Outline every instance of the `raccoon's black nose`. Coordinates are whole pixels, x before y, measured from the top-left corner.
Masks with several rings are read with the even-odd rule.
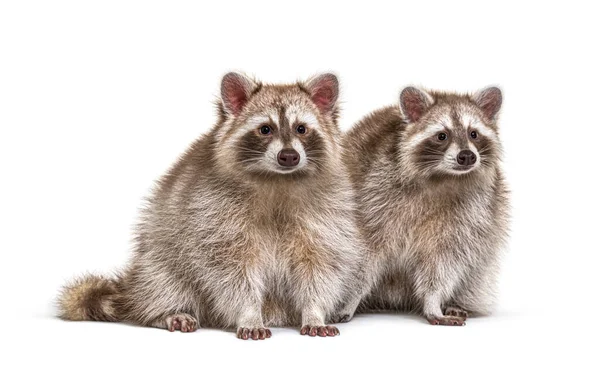
[[[461,150],[457,156],[457,160],[458,164],[466,166],[473,165],[477,160],[476,154],[469,150],[463,150],[462,152]]]
[[[299,163],[300,157],[299,153],[296,150],[292,149],[284,149],[279,152],[277,157],[278,161],[278,162],[281,166],[290,167],[296,166]]]

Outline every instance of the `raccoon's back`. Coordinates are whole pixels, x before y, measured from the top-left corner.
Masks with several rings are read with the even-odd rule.
[[[397,149],[400,136],[406,127],[406,123],[402,120],[398,106],[388,106],[375,111],[366,116],[360,121],[349,131],[344,134],[343,139],[343,159],[352,181],[355,185],[362,182],[366,176],[373,168],[373,163],[381,159],[393,162],[397,162]]]
[[[183,153],[163,176],[158,180],[151,196],[148,200],[150,205],[166,203],[171,203],[173,198],[182,198],[186,196],[190,196],[194,190],[194,185],[216,176],[216,157],[217,143],[214,135],[210,134],[201,136],[190,145],[187,150]]]

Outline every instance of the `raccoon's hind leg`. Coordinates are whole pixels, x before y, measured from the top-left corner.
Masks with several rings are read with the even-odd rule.
[[[457,317],[461,318],[465,320],[468,318],[468,312],[465,310],[459,307],[455,306],[448,306],[444,308],[444,315],[449,316]]]
[[[338,310],[331,314],[329,318],[329,323],[344,323],[348,322],[352,319],[364,297],[371,291],[372,285],[374,285],[374,279],[372,276],[376,274],[373,269],[368,278],[363,273],[357,280],[357,284],[354,288],[348,287],[356,291],[344,301],[344,304],[339,307]]]
[[[423,313],[430,324],[435,325],[462,326],[466,324],[465,321],[468,315],[462,309],[452,308],[447,308],[442,311],[440,307],[441,301],[437,294],[430,294],[425,296]]]
[[[381,278],[381,267],[377,267],[380,263],[376,262],[381,257],[380,253],[376,255],[371,255],[365,259],[361,270],[357,272],[357,276],[355,281],[356,285],[348,288],[352,289],[354,291],[341,308],[331,315],[329,321],[332,323],[344,323],[349,322],[357,311],[361,303],[371,292]]]
[[[152,263],[146,263],[130,268],[123,279],[123,296],[120,301],[124,316],[123,320],[143,326],[165,329],[170,331],[193,332],[199,327],[198,318],[200,314],[198,302],[199,298],[198,292],[190,287],[182,280],[161,271],[163,267]]]
[[[340,323],[345,323],[351,321],[359,305],[362,298],[361,296],[356,296],[349,302],[345,304],[342,308],[331,315],[328,321],[333,324]]]
[[[454,297],[455,302],[447,306],[459,307],[471,316],[483,316],[488,315],[492,312],[495,299],[495,271],[491,272],[484,270],[471,269],[468,274],[469,278],[463,284]]]
[[[189,314],[185,313],[176,313],[170,314],[162,318],[157,319],[150,324],[150,326],[169,330],[171,332],[178,330],[182,332],[193,332],[197,330],[198,326],[197,320]]]

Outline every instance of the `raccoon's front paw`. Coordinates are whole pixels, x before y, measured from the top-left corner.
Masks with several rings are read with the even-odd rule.
[[[317,336],[323,337],[327,337],[327,336],[331,337],[336,336],[340,334],[339,329],[334,326],[312,326],[306,325],[301,328],[300,335],[307,335],[313,337]]]
[[[452,316],[444,316],[438,317],[432,316],[428,316],[427,319],[430,324],[434,325],[457,326],[463,326],[467,323],[465,323],[465,318],[458,317]]]
[[[468,317],[468,312],[461,308],[452,306],[450,307],[446,307],[444,311],[444,315],[449,316],[463,318],[461,319],[466,320]]]
[[[253,328],[239,327],[237,330],[237,338],[245,340],[251,339],[254,340],[263,340],[272,336],[271,330],[264,328]]]
[[[181,313],[179,314],[175,314],[167,316],[166,321],[166,325],[168,330],[172,332],[176,330],[180,330],[182,332],[192,332],[196,331],[198,326],[197,320],[189,314]]]

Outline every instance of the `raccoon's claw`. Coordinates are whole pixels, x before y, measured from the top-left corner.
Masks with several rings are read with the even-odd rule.
[[[312,326],[306,325],[301,328],[300,335],[307,335],[313,337],[317,336],[324,337],[331,337],[336,336],[340,334],[339,329],[334,326]]]
[[[443,316],[441,317],[427,317],[428,322],[433,325],[458,326],[462,326],[466,325],[465,320],[464,318],[451,316]]]
[[[192,332],[196,331],[198,326],[197,321],[195,318],[188,314],[175,314],[167,317],[166,320],[167,329],[171,332],[174,332],[175,330],[179,330],[182,332]]]
[[[457,317],[461,318],[465,320],[468,318],[468,312],[460,308],[456,307],[447,307],[444,312],[444,315],[449,316]]]
[[[251,328],[239,327],[237,330],[237,338],[245,340],[251,339],[254,340],[263,340],[272,336],[271,330],[264,328]]]

